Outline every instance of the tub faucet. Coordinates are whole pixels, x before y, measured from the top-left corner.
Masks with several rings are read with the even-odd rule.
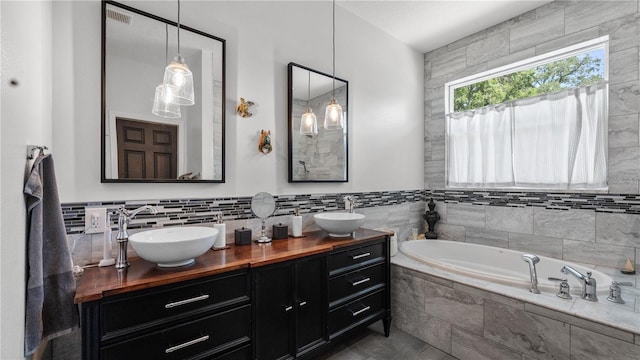
[[[536,294],[541,294],[537,287],[538,282],[537,279],[537,275],[536,268],[535,264],[539,262],[540,260],[538,256],[531,254],[523,254],[521,257],[523,261],[527,262],[529,266],[530,276],[531,285],[530,292]]]
[[[596,279],[591,277],[592,273],[588,271],[586,276],[582,274],[575,269],[570,266],[563,266],[561,272],[565,274],[570,274],[576,277],[581,282],[582,286],[582,291],[581,298],[582,298],[588,301],[596,302],[598,301],[596,293],[597,284]]]
[[[115,266],[116,269],[126,269],[129,265],[127,258],[128,233],[127,230],[128,225],[131,219],[141,212],[146,210],[153,214],[158,213],[155,208],[148,205],[143,206],[134,210],[127,210],[124,205],[115,212],[118,216],[118,230],[116,240],[119,246],[117,259]]]

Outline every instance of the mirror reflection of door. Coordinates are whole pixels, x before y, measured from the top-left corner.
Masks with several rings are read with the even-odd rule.
[[[122,118],[117,118],[116,123],[118,150],[118,177],[122,179],[177,179],[177,141],[178,127],[174,125],[161,124]]]
[[[102,163],[101,182],[224,182],[225,122],[225,40],[180,24],[180,52],[193,75],[196,105],[182,107],[180,118],[164,118],[153,115],[152,110],[155,90],[166,66],[167,44],[170,58],[175,54],[177,43],[177,27],[173,22],[128,6],[108,1],[102,1],[103,10],[102,57]],[[155,177],[147,169],[153,162],[139,152],[131,152],[128,161],[132,164],[136,159],[138,166],[133,169],[129,168],[130,176],[122,176],[116,134],[116,117],[178,126],[177,159],[171,165],[177,167],[177,173],[162,170],[160,177]],[[154,159],[168,165],[169,157]],[[160,8],[160,1],[158,6],[149,5],[144,7]],[[141,167],[144,160],[147,164]]]

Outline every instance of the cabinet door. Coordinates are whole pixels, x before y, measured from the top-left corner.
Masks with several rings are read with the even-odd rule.
[[[323,256],[300,260],[295,264],[296,293],[295,297],[296,303],[296,353],[299,354],[309,351],[325,343],[326,339],[326,319],[327,307],[326,290],[327,286],[326,257]]]
[[[255,295],[254,300],[256,315],[256,322],[255,326],[256,332],[255,340],[256,348],[256,359],[267,360],[292,358],[291,352],[293,348],[292,325],[292,318],[294,314],[294,305],[292,297],[292,269],[291,264],[272,266],[256,271],[254,279],[255,283]]]

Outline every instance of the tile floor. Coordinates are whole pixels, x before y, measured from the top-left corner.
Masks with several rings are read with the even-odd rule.
[[[432,346],[392,326],[389,338],[385,337],[383,332],[382,323],[378,322],[361,332],[350,337],[334,348],[331,352],[321,356],[316,360],[394,360],[398,359],[407,360],[457,360],[455,357],[451,356]]]

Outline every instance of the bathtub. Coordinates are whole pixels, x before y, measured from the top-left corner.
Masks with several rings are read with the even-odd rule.
[[[402,243],[400,249],[404,254],[413,259],[434,267],[462,275],[487,281],[525,288],[531,288],[530,276],[528,264],[520,258],[522,254],[531,252],[513,250],[462,242],[439,240],[410,240]],[[571,294],[580,294],[582,289],[580,281],[573,276],[564,274],[559,270],[567,264],[586,276],[586,271],[590,271],[597,282],[597,293],[607,292],[613,278],[601,272],[591,268],[566,261],[543,256],[539,256],[540,260],[536,265],[539,289],[547,291],[557,291],[559,287],[559,282],[547,280],[549,277],[567,279],[571,287]]]

